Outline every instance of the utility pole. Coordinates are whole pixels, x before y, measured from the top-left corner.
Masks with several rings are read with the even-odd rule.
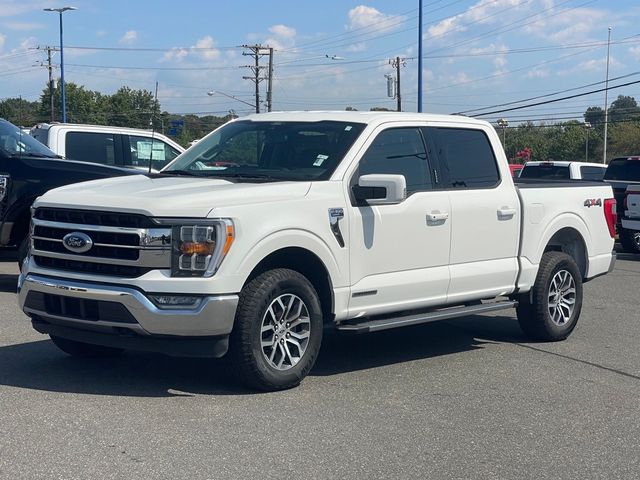
[[[400,112],[402,111],[401,88],[401,81],[400,66],[405,67],[406,63],[405,59],[398,56],[394,59],[392,59],[388,62],[396,69],[395,90],[395,95],[397,102],[397,111]]]
[[[611,32],[612,28],[610,25],[608,28],[607,55],[606,70],[605,93],[605,98],[604,113],[605,117],[604,128],[604,135],[603,158],[603,164],[606,164],[607,158],[607,145],[608,125],[609,121],[608,116],[608,99],[609,77],[610,46],[611,38]]]
[[[53,48],[49,46],[46,47],[47,55],[47,59],[48,79],[49,83],[50,103],[50,121],[54,122],[55,118],[54,99],[54,83],[52,69],[53,71],[52,60],[52,52]]]
[[[241,67],[244,68],[249,68],[253,74],[252,76],[243,76],[243,79],[247,79],[253,81],[255,85],[255,112],[260,114],[260,92],[259,83],[264,80],[269,80],[269,91],[267,95],[268,106],[269,112],[271,107],[272,66],[273,54],[273,49],[269,47],[264,47],[261,45],[258,44],[254,45],[242,45],[242,47],[250,51],[241,53],[246,56],[252,56],[254,59],[254,64]],[[269,65],[269,77],[261,76],[261,70],[268,67],[260,66],[260,58],[268,54],[270,58]]]
[[[274,51],[273,47],[269,47],[269,56],[268,71],[267,104],[267,111],[270,112],[272,111],[272,104],[273,82],[273,55]]]

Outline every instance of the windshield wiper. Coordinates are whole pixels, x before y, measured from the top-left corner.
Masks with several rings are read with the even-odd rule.
[[[212,175],[206,175],[209,176],[221,178],[228,178],[251,179],[271,181],[286,181],[290,179],[280,177],[276,177],[268,174],[252,173],[245,173],[240,172],[236,173],[232,173],[228,174],[222,173],[216,173]]]
[[[192,176],[201,176],[193,171],[185,170],[168,170],[166,171],[158,172],[157,175],[173,175]]]

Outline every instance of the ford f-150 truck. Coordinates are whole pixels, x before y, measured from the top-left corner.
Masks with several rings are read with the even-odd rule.
[[[489,123],[459,116],[366,112],[291,112],[254,115],[227,123],[197,143],[159,173],[89,182],[50,191],[34,203],[30,252],[19,280],[19,303],[37,331],[50,335],[55,344],[70,355],[112,355],[129,348],[178,355],[219,357],[227,354],[246,384],[269,391],[295,386],[308,374],[318,356],[324,329],[363,333],[515,307],[521,327],[532,338],[549,341],[565,339],[575,327],[582,307],[583,283],[613,269],[616,210],[611,187],[605,183],[525,181],[515,186],[499,138]]]

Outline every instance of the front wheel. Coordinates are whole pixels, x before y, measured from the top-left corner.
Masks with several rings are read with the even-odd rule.
[[[544,254],[541,260],[537,276],[531,292],[522,298],[517,308],[517,318],[522,329],[531,339],[546,341],[556,341],[566,339],[576,326],[581,311],[583,294],[582,279],[579,269],[572,257],[564,253],[552,251]]]
[[[627,229],[621,229],[619,236],[621,244],[625,252],[632,253],[640,253],[640,231]]]
[[[321,345],[323,329],[323,319],[321,305],[316,290],[306,277],[295,271],[287,269],[275,269],[263,273],[248,283],[241,292],[234,328],[230,338],[230,352],[231,360],[239,371],[242,381],[250,387],[267,391],[279,390],[297,386],[306,376],[314,365]]]

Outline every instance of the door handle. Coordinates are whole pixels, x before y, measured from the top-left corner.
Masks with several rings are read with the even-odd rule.
[[[449,214],[445,212],[432,212],[427,214],[427,220],[432,222],[441,221],[447,220],[449,218]]]
[[[498,216],[501,217],[511,217],[515,215],[517,211],[515,208],[509,207],[503,207],[499,209],[498,210]]]

